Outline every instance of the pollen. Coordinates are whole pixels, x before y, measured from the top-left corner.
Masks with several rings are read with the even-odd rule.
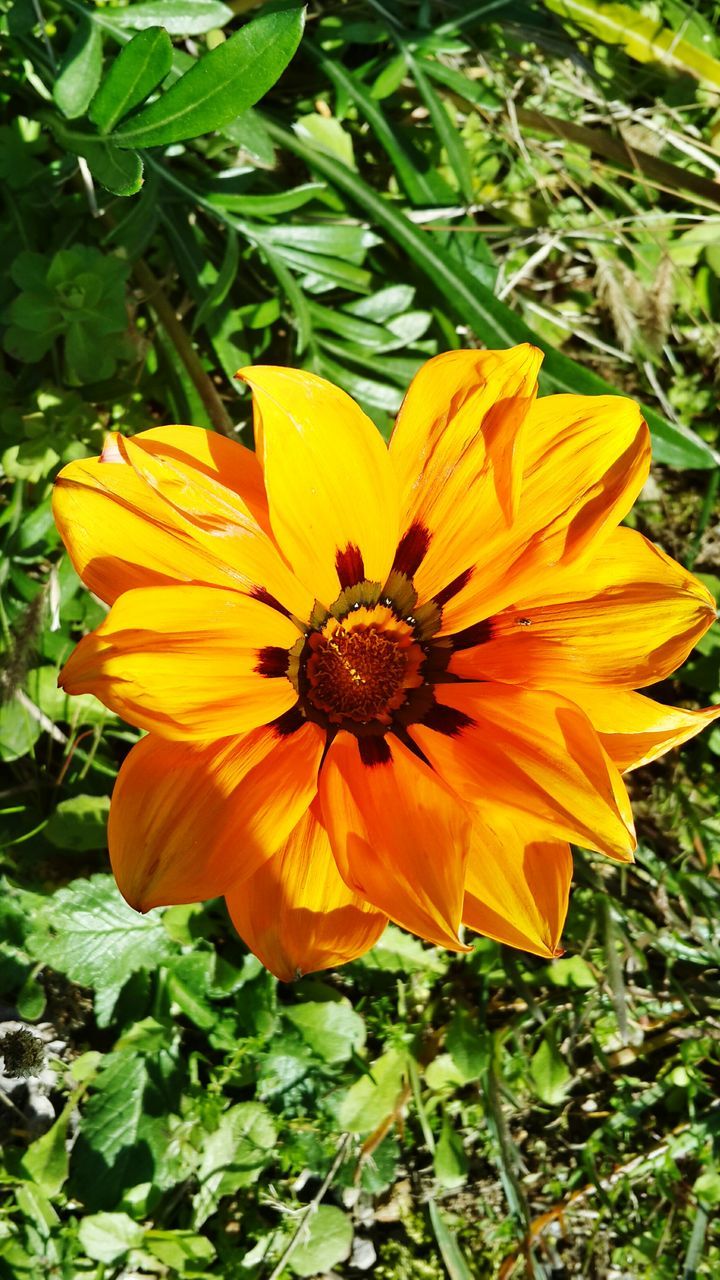
[[[409,690],[424,683],[420,670],[425,654],[415,641],[412,629],[383,605],[371,609],[359,608],[341,620],[330,618],[323,628],[309,636],[309,652],[306,664],[307,699],[317,709],[325,713],[330,721],[339,723],[346,719],[359,723],[377,722],[390,725],[393,712],[403,705]]]

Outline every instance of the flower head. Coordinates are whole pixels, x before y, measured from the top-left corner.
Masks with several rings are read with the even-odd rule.
[[[662,706],[636,690],[664,678],[680,664],[716,615],[705,587],[638,532],[619,527],[648,475],[648,430],[635,403],[621,397],[536,396],[540,352],[522,346],[503,352],[453,352],[429,360],[411,384],[388,447],[351,397],[309,372],[260,366],[240,372],[254,394],[256,453],[201,429],[173,425],[113,440],[101,458],[71,462],[55,484],[55,517],[75,566],[88,587],[112,607],[103,623],[77,645],[60,678],[68,693],[92,692],[128,721],[148,731],[120,769],[112,803],[108,845],[122,894],[139,910],[224,894],[237,929],[266,965],[282,978],[352,959],[372,946],[389,918],[428,940],[461,950],[460,925],[548,957],[557,953],[572,869],[569,841],[626,862],[633,857],[633,821],[621,772],[648,761],[698,732],[720,709],[693,712]]]

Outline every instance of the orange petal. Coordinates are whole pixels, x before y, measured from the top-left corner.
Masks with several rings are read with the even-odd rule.
[[[228,739],[208,745],[172,742],[149,735],[132,748],[119,772],[112,799],[108,831],[108,841],[113,870],[123,896],[137,910],[145,911],[155,906],[198,901],[225,893],[249,876],[282,845],[315,796],[324,736],[316,726],[307,724],[294,733],[283,735],[273,728],[259,729],[243,738]]]
[[[406,929],[441,945],[462,951],[458,938],[470,827],[468,813],[436,775],[394,736],[359,740],[345,732],[340,732],[331,744],[320,773],[320,799],[323,816],[339,871],[348,886]]]
[[[468,633],[462,644],[481,637],[482,642],[454,653],[449,670],[466,679],[487,679],[561,690],[568,681],[618,685],[633,688],[661,680],[678,667],[715,618],[715,601],[702,583],[640,534],[622,527],[609,536],[592,560],[580,565],[560,566],[538,575],[531,597],[526,597]]]
[[[701,732],[720,717],[720,705],[694,711],[663,705],[641,694],[626,690],[602,688],[596,686],[568,685],[565,689],[566,696],[582,709],[591,721],[606,751],[619,769],[625,771],[647,764]]]
[[[625,787],[617,771],[603,749],[587,717],[569,701],[555,694],[496,684],[455,684],[436,687],[438,706],[425,723],[410,725],[408,731],[440,775],[464,800],[483,809],[488,803],[529,815],[540,839],[566,839],[624,861],[630,860],[635,843],[632,815]]]
[[[509,814],[491,805],[483,807],[482,815],[475,824],[467,868],[463,922],[472,929],[505,944],[546,957],[553,957],[559,953],[559,943],[566,915],[573,868],[571,852],[566,842],[536,839],[532,819],[521,813]]]
[[[275,609],[239,593],[216,588],[189,585],[141,588],[123,593],[100,626],[79,643],[60,675],[60,686],[70,694],[91,692],[128,722],[168,737],[207,740],[242,733],[272,721],[296,704],[297,692],[285,674],[288,650],[298,638],[298,631],[289,619]]]
[[[414,378],[399,413],[390,445],[390,455],[398,475],[401,497],[401,533],[407,534],[398,565],[413,577],[420,563],[423,598],[445,587],[474,560],[492,511],[502,523],[510,522],[517,508],[522,470],[522,427],[537,390],[537,376],[543,353],[526,344],[504,351],[451,351],[429,360]],[[414,549],[415,554],[406,565],[403,561]]]
[[[537,399],[529,409],[524,429],[525,457],[518,512],[509,528],[492,507],[478,541],[480,556],[461,567],[454,594],[443,603],[442,632],[450,633],[463,629],[533,592],[538,571],[557,564],[570,565],[597,548],[628,512],[647,477],[650,455],[649,434],[637,404],[622,397],[557,395]],[[434,583],[424,583],[422,564],[415,581],[422,602],[434,592]]]
[[[104,449],[103,459],[82,459],[66,465],[56,480],[53,493],[53,514],[74,566],[88,587],[110,604],[124,591],[142,586],[189,582],[235,587],[272,596],[298,617],[308,618],[314,601],[294,578],[264,528],[268,517],[259,483],[257,459],[238,444],[198,431],[206,445],[196,438],[196,428],[158,428],[127,441],[115,436],[113,452]],[[220,458],[217,476],[243,487],[243,496],[214,476],[212,457]],[[237,459],[230,467],[227,452]]]
[[[255,453],[239,442],[222,436],[216,432],[186,425],[170,425],[148,429],[133,436],[132,442],[155,456],[175,461],[196,469],[239,495],[257,522],[270,534],[269,516],[262,469]]]
[[[384,583],[391,566],[398,539],[398,507],[397,486],[387,450],[375,426],[348,395],[316,375],[300,370],[255,365],[238,373],[253,389],[258,454],[262,457],[272,525],[277,541],[301,582],[325,605],[333,603],[343,588],[363,579]]]
[[[315,804],[302,817],[278,852],[247,880],[226,896],[228,910],[235,926],[249,947],[281,981],[290,982],[306,973],[341,965],[363,954],[373,946],[385,928],[388,919],[351,891],[340,877],[331,850],[327,833],[315,813]]]

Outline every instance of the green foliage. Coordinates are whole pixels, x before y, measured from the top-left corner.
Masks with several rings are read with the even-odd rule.
[[[452,347],[536,340],[546,352],[546,390],[628,393],[647,404],[657,466],[631,521],[720,591],[717,557],[717,326],[720,319],[717,182],[717,7],[559,0],[506,6],[348,0],[310,7],[305,35],[301,4],[226,5],[215,0],[0,1],[4,113],[0,125],[1,220],[7,269],[0,284],[0,761],[0,1089],[0,1280],[151,1275],[190,1280],[268,1280],[285,1256],[283,1275],[432,1280],[559,1273],[665,1280],[720,1270],[717,1003],[720,833],[716,783],[720,730],[632,778],[641,847],[634,868],[579,856],[563,957],[549,964],[478,939],[464,958],[427,946],[391,925],[371,953],[343,970],[280,987],[244,949],[219,902],[136,915],[121,899],[108,872],[104,827],[117,768],[136,736],[90,696],[68,699],[56,683],[74,642],[104,617],[62,553],[49,509],[52,479],[67,460],[99,453],[105,433],[185,420],[249,440],[250,407],[231,375],[247,362],[302,364],[348,389],[387,436],[408,381],[426,358]],[[720,641],[711,632],[662,696],[691,706],[720,700]]]
[[[30,251],[21,252],[13,261],[10,277],[21,293],[10,304],[4,339],[4,350],[16,360],[29,363],[40,362],[58,340],[62,340],[65,374],[70,386],[109,378],[117,367],[118,335],[126,331],[125,286],[128,274],[128,265],[116,256],[103,254],[93,247],[75,245],[50,256]]]

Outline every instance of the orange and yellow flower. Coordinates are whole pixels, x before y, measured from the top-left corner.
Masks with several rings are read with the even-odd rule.
[[[636,839],[622,774],[691,737],[720,712],[676,710],[635,691],[669,676],[716,617],[712,598],[702,584],[641,535],[620,525],[646,480],[650,455],[648,432],[637,405],[623,397],[536,396],[540,352],[522,346],[499,352],[454,351],[429,360],[407,391],[389,447],[352,398],[310,372],[260,366],[240,372],[254,394],[256,452],[201,429],[173,425],[113,439],[101,458],[74,461],[59,474],[54,499],[56,520],[75,567],[89,589],[112,607],[100,627],[81,641],[64,668],[60,683],[71,694],[91,692],[130,723],[148,731],[123,762],[114,792],[109,825],[110,858],[122,894],[138,910],[225,895],[232,919],[249,946],[281,978],[347,961],[373,946],[389,918],[425,939],[461,951],[461,925],[544,956],[557,953],[572,871],[569,841],[629,862]]]

